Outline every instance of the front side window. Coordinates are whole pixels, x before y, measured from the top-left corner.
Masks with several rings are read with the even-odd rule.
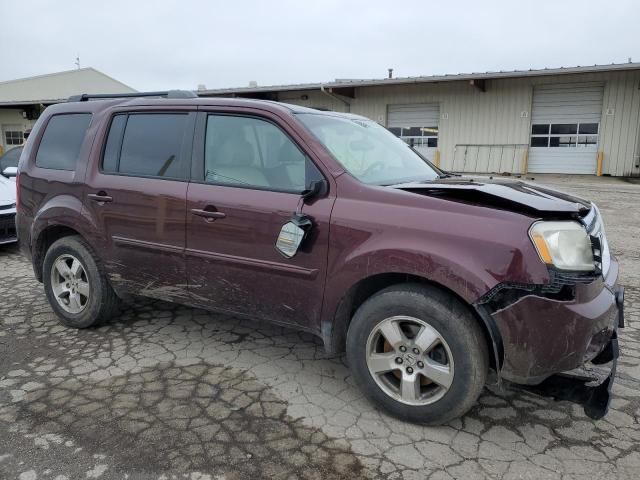
[[[38,149],[36,156],[36,166],[43,168],[61,170],[75,170],[76,165],[84,137],[91,120],[91,114],[85,113],[77,114],[63,114],[52,116],[47,125]]]
[[[545,147],[560,148],[565,147],[569,148],[578,147],[596,146],[598,142],[599,123],[561,123],[557,124],[533,124],[531,130],[530,147]]]
[[[404,142],[387,129],[372,121],[356,118],[348,118],[330,115],[316,114],[297,114],[300,120],[346,170],[363,183],[378,185],[391,185],[409,182],[430,181],[438,177],[438,173],[419,155]]]
[[[314,165],[280,128],[267,121],[251,117],[212,114],[207,117],[205,149],[205,182],[224,185],[250,187],[294,193],[301,193],[311,181],[319,179],[320,175]]]
[[[188,113],[133,113],[116,115],[112,120],[104,151],[102,168],[105,173],[118,173],[128,175],[180,179],[187,178],[187,159],[181,154],[183,145],[188,135]]]

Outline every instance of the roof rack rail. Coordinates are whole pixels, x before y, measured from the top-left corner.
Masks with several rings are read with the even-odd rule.
[[[169,99],[177,99],[198,98],[198,95],[191,91],[185,90],[171,90],[167,91],[143,92],[114,94],[83,94],[71,96],[68,98],[67,102],[79,102],[88,101],[92,99],[107,99],[126,98],[149,97],[163,97]]]

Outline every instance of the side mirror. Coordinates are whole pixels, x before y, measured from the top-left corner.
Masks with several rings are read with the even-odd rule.
[[[323,193],[325,189],[325,180],[318,180],[316,181],[312,181],[308,186],[301,194],[302,198],[305,200],[309,200]]]
[[[10,166],[11,167],[6,167],[2,172],[3,175],[8,178],[16,177],[18,172],[18,168]]]

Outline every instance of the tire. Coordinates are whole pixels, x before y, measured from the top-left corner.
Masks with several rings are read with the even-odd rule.
[[[80,329],[100,325],[108,320],[118,312],[119,300],[101,269],[91,247],[79,236],[66,236],[55,241],[46,252],[43,265],[43,281],[46,295],[51,307],[64,325]]]
[[[365,301],[355,313],[347,333],[347,359],[357,384],[373,403],[395,417],[411,422],[432,425],[442,424],[465,414],[476,402],[485,384],[490,364],[486,340],[479,324],[467,307],[452,295],[435,287],[418,284],[401,284],[384,289]]]

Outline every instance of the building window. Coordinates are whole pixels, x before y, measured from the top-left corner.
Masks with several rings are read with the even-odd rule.
[[[433,126],[431,127],[389,127],[389,130],[408,144],[415,147],[421,146],[433,148],[437,148],[438,144],[438,126]]]
[[[536,148],[582,148],[597,145],[598,141],[599,127],[599,123],[564,123],[560,124],[533,124],[531,130],[530,146]]]
[[[21,131],[5,131],[5,145],[9,146],[9,145],[13,146],[14,145],[22,145],[24,139],[23,136],[23,132]]]

